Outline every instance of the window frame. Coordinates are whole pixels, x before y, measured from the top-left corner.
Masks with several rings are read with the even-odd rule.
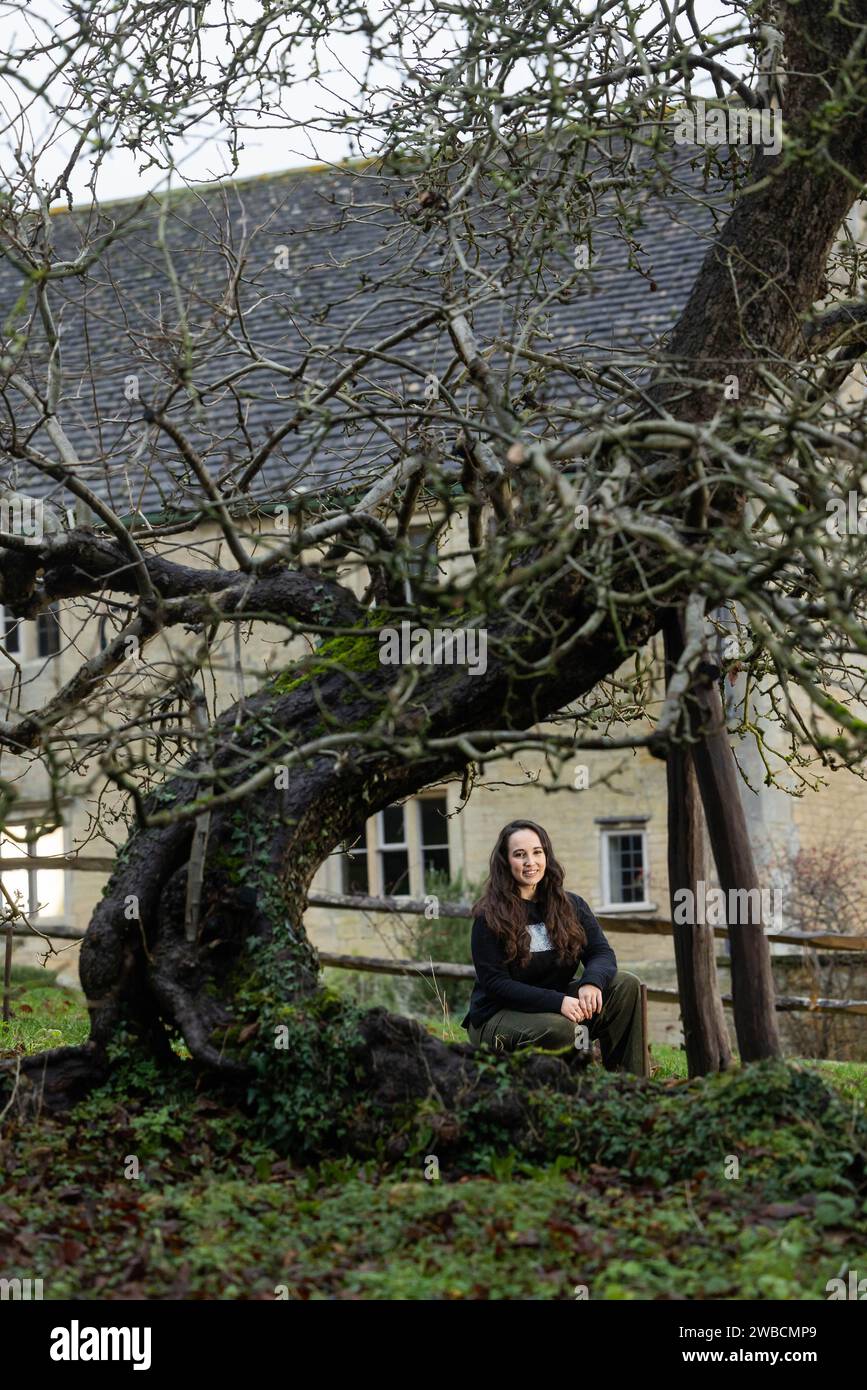
[[[625,915],[634,912],[655,910],[656,904],[647,896],[650,880],[650,861],[647,830],[645,820],[636,818],[635,820],[624,819],[614,823],[600,825],[600,878],[602,903],[598,909],[600,913],[619,913]],[[610,842],[613,837],[627,835],[640,837],[645,898],[636,902],[613,901],[612,888],[610,870]]]
[[[448,820],[444,820],[442,843],[426,845],[423,836],[421,803],[426,800],[437,800],[445,803],[446,814],[450,810],[447,788],[431,789],[423,793],[392,804],[403,811],[403,841],[386,841],[384,835],[384,809],[377,812],[366,819],[368,897],[384,897],[383,853],[396,850],[406,852],[408,867],[408,891],[389,895],[399,899],[422,899],[427,893],[424,876],[424,849],[445,849],[449,857],[449,874],[453,871],[454,848]],[[362,850],[349,851],[341,847],[333,852],[332,858],[336,864],[333,882],[339,895],[352,896],[345,887],[345,859],[351,852],[360,858]]]
[[[28,902],[25,906],[25,913],[34,926],[50,935],[50,927],[70,926],[72,871],[68,866],[51,870],[29,867],[24,870],[28,876]],[[58,872],[62,874],[63,911],[58,915],[45,916],[32,913],[30,904],[34,899],[38,901],[38,895],[34,890],[40,872]],[[19,819],[10,823],[24,826],[29,830],[39,824],[41,814],[39,808],[22,808]],[[66,858],[70,851],[70,834],[66,815],[53,833],[59,830],[62,837],[62,848],[58,857]],[[28,834],[26,843],[27,847],[23,857],[36,857],[32,847],[38,843],[38,837]],[[1,838],[6,829],[5,824],[0,831]],[[13,869],[6,869],[4,873],[17,872]]]
[[[411,825],[412,816],[407,814],[411,798],[407,801],[399,802],[377,812],[373,819],[375,823],[373,839],[373,847],[375,859],[375,875],[373,881],[375,885],[373,896],[381,897],[388,896],[413,898],[412,834]],[[407,863],[407,891],[403,893],[385,894],[385,875],[383,867],[383,855],[394,851],[405,851]],[[402,842],[384,840],[384,824],[385,810],[400,809],[402,813],[404,838]]]
[[[34,627],[33,631],[35,652],[33,661],[49,661],[60,654],[62,642],[62,634],[59,603],[55,601],[42,610],[34,620]],[[47,643],[52,649],[42,652],[41,648],[43,635],[51,633],[51,640]],[[56,646],[51,647],[51,641],[56,642]]]
[[[419,583],[421,587],[434,588],[438,587],[442,579],[440,545],[440,537],[438,533],[432,552],[427,549],[431,534],[435,527],[422,524],[411,524],[407,531],[407,540],[409,548],[408,565],[409,579],[411,584]]]
[[[0,642],[9,654],[5,659],[15,661],[19,664],[25,659],[22,650],[25,628],[23,619],[16,619],[9,613],[4,605],[0,603]],[[17,649],[11,648],[7,640],[8,631],[11,625],[17,638]]]
[[[338,885],[338,892],[344,896],[370,896],[371,873],[370,868],[370,853],[371,847],[370,822],[371,818],[367,818],[363,823],[364,835],[364,843],[350,848],[346,848],[346,841],[342,842],[342,846],[337,852],[339,878]],[[363,895],[346,885],[346,861],[353,859],[360,860],[364,858],[367,880],[367,887]]]
[[[5,640],[7,619],[17,624],[18,634],[18,651],[9,651],[9,656],[1,656],[0,660],[14,662],[21,666],[43,666],[59,657],[62,653],[63,635],[61,622],[62,612],[60,601],[56,601],[34,619],[15,619],[8,615],[5,606],[0,603],[0,641],[6,646]],[[55,622],[54,629],[57,636],[57,646],[55,650],[42,654],[40,650],[40,620],[46,618],[49,612],[54,614]]]
[[[425,849],[436,850],[445,849],[448,855],[449,863],[448,878],[452,877],[452,850],[449,834],[449,822],[447,818],[443,821],[443,833],[444,839],[442,843],[426,845],[424,838],[422,816],[422,802],[427,801],[443,801],[448,815],[448,795],[445,788],[441,791],[428,790],[427,794],[414,796],[418,861],[418,878],[419,888],[418,897],[424,897],[428,891],[425,881],[424,855]]]

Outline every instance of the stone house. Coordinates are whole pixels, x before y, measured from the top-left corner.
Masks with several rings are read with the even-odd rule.
[[[571,763],[556,777],[537,753],[522,753],[489,764],[464,805],[459,781],[426,791],[359,824],[357,839],[320,867],[314,892],[424,895],[432,872],[479,884],[501,825],[519,815],[545,824],[567,872],[567,883],[603,915],[620,962],[653,982],[674,984],[671,937],[617,932],[617,916],[668,918],[665,765],[643,751],[583,754],[581,777]],[[217,210],[228,228],[242,216],[259,229],[255,282],[276,356],[287,328],[282,296],[312,323],[326,301],[333,315],[348,299],[365,306],[365,333],[394,309],[369,310],[376,288],[358,291],[358,267],[375,283],[383,227],[360,218],[347,224],[357,172],[323,168],[271,176],[211,190],[179,203],[171,218],[172,254],[205,303],[219,292],[219,276],[203,249],[206,228]],[[80,334],[82,303],[72,303],[64,339],[71,400],[68,430],[82,458],[105,461],[91,470],[91,485],[121,513],[156,521],[190,511],[189,484],[143,433],[129,382],[146,383],[154,363],[136,357],[112,332]],[[657,337],[674,319],[706,248],[707,226],[675,220],[659,201],[648,205],[641,239],[655,288],[641,297],[615,257],[601,256],[591,289],[581,301],[581,338],[602,352]],[[110,604],[70,600],[32,622],[2,618],[0,679],[5,710],[38,708],[118,626]],[[772,863],[799,848],[867,838],[867,786],[849,773],[836,773],[823,788],[795,798],[767,785],[756,748],[746,743],[738,751],[744,773],[743,800],[757,847]],[[20,794],[9,829],[26,839],[31,856],[111,857],[124,838],[115,793],[108,792],[98,769],[83,763],[62,791],[59,828],[39,834],[53,796],[47,763],[25,765],[3,752],[0,773]],[[42,867],[3,870],[4,885],[22,895],[40,929],[85,928],[107,873]],[[152,210],[135,233],[122,239],[109,267],[111,279],[95,284],[85,305],[92,319],[109,326],[122,298],[146,317],[164,275],[154,251],[157,214]],[[311,907],[306,927],[321,950],[382,955],[396,948],[385,917]],[[329,441],[326,458],[276,462],[265,489],[295,495],[334,485],[347,463],[339,441]],[[227,559],[224,539],[213,521],[200,517],[164,542],[172,558],[194,566]],[[248,689],[295,652],[282,629],[261,627],[243,638],[243,676]],[[223,708],[237,698],[237,667],[228,635],[218,649],[212,707]],[[258,430],[268,430],[285,415],[286,405],[273,384],[250,403]],[[265,502],[254,514],[237,520],[251,544],[267,544],[280,520]],[[191,637],[174,631],[148,647],[149,662],[181,656]],[[652,1036],[678,1037],[677,1008],[652,1005]],[[22,478],[7,459],[0,464],[12,482],[62,507],[67,503],[39,480]],[[443,538],[438,561],[444,566],[460,562],[463,523],[455,523]],[[1,263],[0,294],[4,307],[15,301],[15,270]],[[54,215],[59,244],[75,238],[74,218],[61,210]],[[568,332],[574,307],[553,305],[551,331]],[[236,401],[219,398],[213,412],[230,435]],[[386,376],[405,393],[421,390],[420,382],[385,366]],[[132,662],[121,683],[124,700],[134,700],[137,678]],[[0,849],[7,860],[23,851],[7,835]],[[59,958],[66,975],[74,970],[74,946]],[[104,214],[121,221],[126,205],[113,205]],[[351,225],[353,257],[345,257],[346,226]],[[291,290],[283,279],[287,257],[292,271]],[[17,950],[32,957],[34,944],[21,942]],[[110,838],[96,830],[97,811]]]

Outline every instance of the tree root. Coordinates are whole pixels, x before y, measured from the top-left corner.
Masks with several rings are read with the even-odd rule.
[[[26,1116],[35,1116],[42,1112],[55,1113],[67,1110],[107,1079],[111,1067],[104,1051],[91,1041],[77,1046],[59,1048],[0,1062],[0,1098],[3,1102],[3,1113],[14,1106]]]

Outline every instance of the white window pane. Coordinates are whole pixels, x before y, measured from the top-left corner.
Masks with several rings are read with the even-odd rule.
[[[381,851],[381,862],[383,885],[383,891],[387,896],[405,894],[410,892],[409,875],[409,859],[407,851],[399,849]]]
[[[644,901],[646,892],[643,837],[638,832],[622,832],[608,836],[609,864],[609,890],[611,903],[624,905]]]
[[[25,835],[25,827],[20,825],[9,825],[0,839],[0,857],[6,858],[23,857],[28,853],[26,843],[22,843]],[[13,839],[13,835],[18,838]]]
[[[63,834],[62,826],[53,831],[40,837],[36,842],[33,853],[39,856],[60,856],[64,853]]]
[[[450,878],[450,859],[448,847],[430,849],[426,847],[423,850],[423,869],[426,886],[429,875],[438,874]]]
[[[64,910],[64,873],[60,870],[39,870],[36,875],[36,890],[38,905],[37,917],[56,918],[63,916]]]
[[[18,907],[29,914],[29,878],[27,870],[16,870],[14,871],[4,871],[2,877],[3,885]],[[4,910],[8,910],[9,904],[4,900]]]
[[[618,902],[620,885],[619,878],[619,865],[616,840],[614,836],[607,837],[609,874],[609,898],[612,903]]]

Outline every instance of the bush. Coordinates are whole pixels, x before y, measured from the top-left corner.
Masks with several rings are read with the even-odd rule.
[[[423,1023],[437,1022],[446,1039],[463,1037],[459,1025],[468,1005],[473,980],[448,980],[423,976],[405,977],[325,967],[323,982],[343,998],[365,1009],[381,1006],[392,1012],[416,1018]],[[380,934],[386,949],[410,960],[472,964],[470,945],[471,919],[445,916],[427,917],[406,914],[387,918]],[[466,883],[461,874],[453,880],[441,874],[427,874],[426,895],[438,898],[440,902],[475,902],[481,888]]]
[[[449,962],[472,965],[470,944],[471,919],[439,915],[430,917],[414,916],[399,919],[393,933],[401,954],[419,962]],[[473,981],[418,977],[405,981],[406,1008],[402,1010],[424,1020],[434,1017],[446,1023],[459,1023],[467,1009]],[[465,882],[462,873],[453,880],[442,874],[428,874],[426,881],[426,893],[442,902],[475,902],[482,887]]]
[[[860,936],[867,934],[867,916],[861,884],[862,869],[858,851],[839,841],[827,841],[819,847],[776,856],[776,868],[784,886],[786,927],[799,931],[837,931]],[[776,956],[773,960],[777,992],[819,998],[857,999],[865,996],[865,952],[823,951],[805,947],[797,956]],[[844,1061],[867,1061],[867,1042],[862,1017],[817,1011],[782,1014],[780,1024],[785,1044],[798,1056]]]

